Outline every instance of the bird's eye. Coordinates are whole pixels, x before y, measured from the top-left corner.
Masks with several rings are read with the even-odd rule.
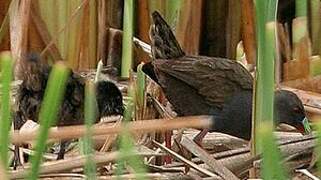
[[[294,107],[293,110],[295,112],[300,112],[300,108],[298,107]]]

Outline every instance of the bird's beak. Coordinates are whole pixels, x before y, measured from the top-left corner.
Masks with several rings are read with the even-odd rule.
[[[300,125],[299,123],[298,126],[296,128],[303,134],[310,134],[311,132],[311,130],[308,119],[306,118],[308,117],[305,117]]]

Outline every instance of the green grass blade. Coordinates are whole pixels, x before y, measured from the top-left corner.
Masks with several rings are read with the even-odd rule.
[[[262,97],[264,97],[263,90],[264,87],[262,87],[263,83],[264,76],[262,76],[261,72],[263,68],[262,65],[262,58],[264,57],[265,43],[264,44],[265,38],[265,24],[266,20],[265,13],[261,13],[256,16],[256,21],[257,43],[257,71],[256,75],[255,98],[255,102],[253,125],[255,133],[253,133],[253,135],[252,139],[255,144],[255,146],[253,146],[252,153],[256,155],[260,153],[259,140],[256,136],[258,128],[259,128],[262,118],[263,108],[263,101]],[[265,0],[256,0],[255,3],[255,11],[258,12],[265,12],[266,2]]]
[[[93,151],[92,132],[92,126],[95,121],[96,115],[96,110],[95,89],[95,84],[92,82],[88,81],[86,84],[85,97],[85,115],[86,135],[84,136],[83,143],[83,149],[85,156],[86,154],[85,172],[87,179],[92,179],[92,180],[96,179],[96,166],[93,157],[94,149]]]
[[[10,84],[12,80],[13,72],[12,73],[13,64],[13,60],[11,56],[10,52],[2,52],[0,55],[2,73],[1,74],[2,93],[1,98],[1,107],[0,134],[1,132],[0,140],[1,144],[0,149],[0,156],[3,166],[3,167],[7,167],[8,163],[8,155],[9,135],[12,119],[11,115],[10,94]]]
[[[180,0],[167,0],[166,3],[166,19],[168,23],[171,27],[175,27],[177,24],[178,19],[179,21],[179,14],[180,14],[179,12],[181,7],[182,1]]]
[[[295,5],[296,17],[308,16],[307,15],[307,0],[297,0],[295,1]]]
[[[130,122],[133,118],[134,111],[136,100],[135,91],[136,91],[133,83],[131,81],[128,87],[128,98],[129,96],[128,100],[127,105],[124,112],[123,120],[126,124],[126,122]]]
[[[137,71],[137,97],[138,95],[137,100],[138,107],[143,108],[144,99],[145,87],[145,74],[142,70],[142,66],[145,64],[140,64],[139,66],[138,64]]]
[[[319,121],[315,121],[319,123],[316,123],[316,127],[317,133],[316,131],[317,142],[316,151],[318,159],[317,164],[318,162],[317,166],[318,164],[317,168],[318,166],[318,174],[321,174],[321,121],[320,121],[321,119],[316,119]]]
[[[122,57],[121,76],[123,78],[127,78],[129,77],[129,73],[132,66],[133,50],[132,45],[132,41],[134,29],[134,0],[125,0],[124,3],[124,9],[123,28],[123,32],[122,51]]]
[[[137,175],[135,178],[140,180],[147,179],[144,177],[144,173],[145,175],[147,171],[146,172],[145,166],[142,159],[141,158],[137,156],[133,156],[135,153],[134,146],[134,142],[131,135],[126,129],[121,133],[119,142],[120,150],[120,156],[118,160],[118,161],[122,166],[123,169],[124,167],[125,162],[126,163],[134,170]],[[120,175],[122,171],[118,171],[118,173],[116,174]]]
[[[39,119],[40,125],[39,134],[37,138],[35,150],[35,155],[31,159],[31,169],[30,174],[28,178],[34,180],[38,178],[39,169],[42,159],[42,155],[46,148],[46,142],[48,135],[49,128],[54,125],[57,119],[58,110],[61,103],[63,99],[65,90],[65,86],[68,76],[69,71],[62,63],[58,63],[54,65],[49,77],[44,97],[39,115]]]
[[[165,16],[166,15],[165,13],[166,1],[164,0],[148,0],[149,8],[149,12],[150,14],[155,11],[158,11],[161,15]]]
[[[257,136],[256,147],[258,148],[258,152],[262,152],[263,161],[262,174],[262,179],[286,179],[286,174],[281,164],[280,165],[281,159],[280,153],[275,142],[275,138],[273,134],[274,104],[274,71],[275,49],[275,27],[276,29],[275,20],[275,13],[277,1],[275,0],[256,0],[255,4],[257,17],[258,46],[257,71],[256,75],[257,79],[256,83],[255,106],[255,121],[257,132]],[[257,12],[266,12],[261,15]]]
[[[293,45],[293,59],[301,60],[301,58],[300,58],[302,53],[299,47],[300,47],[300,44],[305,43],[306,40],[309,41],[311,40],[307,40],[309,35],[307,34],[309,33],[307,13],[307,0],[296,0],[296,17],[293,21],[293,25],[292,29],[293,29],[292,35]],[[305,50],[309,55],[311,52],[310,47],[307,43],[306,46],[307,46]]]
[[[321,41],[320,38],[321,31],[320,33],[321,21],[321,4],[320,0],[310,0],[310,4],[311,10],[310,9],[311,29],[311,38],[313,49],[313,55],[319,54],[320,44]],[[321,70],[320,66],[318,66],[320,70]]]
[[[276,144],[276,140],[272,133],[273,129],[273,125],[271,123],[267,122],[263,122],[261,123],[261,127],[259,130],[259,137],[263,139],[261,140],[264,141],[262,151],[262,153],[263,163],[261,175],[262,173],[262,179],[274,179],[283,180],[288,179],[285,172],[286,172],[281,163],[281,157],[280,153]]]
[[[129,166],[133,168],[133,169],[137,175],[136,179],[145,179],[143,174],[146,174],[146,170],[143,162],[141,158],[136,156],[130,156],[135,153],[134,148],[134,141],[132,138],[131,134],[127,131],[127,127],[125,126],[120,136],[119,142],[120,154],[118,161],[117,175],[119,175],[123,174],[124,166],[127,162]],[[128,89],[128,93],[130,98],[126,109],[125,109],[123,121],[128,122],[132,120],[134,110],[135,100],[135,89],[132,84],[130,84]]]

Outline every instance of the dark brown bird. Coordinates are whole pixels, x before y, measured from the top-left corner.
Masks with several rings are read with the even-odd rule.
[[[213,57],[197,56],[188,56],[183,52],[170,28],[158,12],[152,14],[153,23],[150,32],[150,37],[152,44],[152,52],[153,60],[151,64],[147,64],[143,71],[150,75],[162,88],[167,98],[170,102],[179,116],[194,115],[213,115],[214,126],[209,130],[221,132],[245,139],[250,140],[252,100],[252,93],[253,79],[250,73],[240,64],[234,60]],[[296,95],[288,91],[277,91],[275,98],[276,115],[275,119],[277,123],[286,123],[302,130],[305,114],[302,103]],[[207,131],[205,130],[196,137],[195,141],[200,141]]]
[[[39,113],[44,95],[51,67],[44,63],[42,63],[38,55],[33,52],[19,62],[16,74],[17,79],[22,80],[22,84],[18,88],[16,100],[16,111],[14,121],[14,129],[18,130],[29,119],[37,122]],[[60,126],[77,125],[84,124],[84,97],[85,79],[79,75],[70,70],[70,74],[67,80],[64,98],[58,113],[58,116],[56,125]],[[96,100],[98,108],[96,122],[98,122],[101,117],[113,115],[122,115],[124,111],[121,92],[114,83],[107,81],[99,81],[96,85]],[[63,142],[58,155],[58,159],[62,159],[64,155],[64,147],[65,143]]]

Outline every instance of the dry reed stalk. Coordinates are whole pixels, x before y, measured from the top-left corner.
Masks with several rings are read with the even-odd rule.
[[[31,0],[27,0],[23,1],[14,0],[12,3],[9,8],[10,28],[10,38],[11,48],[10,48],[12,53],[13,59],[19,61],[22,56],[26,53],[27,49],[27,45],[29,17],[30,8]]]
[[[96,3],[98,3],[97,11],[98,15],[98,30],[97,55],[97,59],[99,59],[103,61],[104,62],[106,62],[107,54],[106,49],[107,51],[107,28],[106,30],[107,24],[107,2],[104,0],[100,0]]]
[[[83,8],[85,6],[89,3],[89,0],[86,0],[82,1],[80,5],[74,10],[70,16],[70,17],[63,27],[57,31],[55,36],[53,36],[51,40],[43,50],[42,49],[41,56],[44,56],[52,45],[56,42],[57,42],[58,38],[59,38],[59,34],[60,34],[65,31],[76,18],[78,14]]]
[[[129,122],[127,126],[129,132],[137,132],[141,133],[157,131],[163,131],[182,128],[184,127],[195,128],[203,128],[211,126],[211,116],[189,116],[187,117],[180,117],[172,119],[159,119]],[[62,127],[58,129],[51,129],[48,136],[49,140],[56,139],[54,140],[63,139],[69,139],[82,137],[87,129],[83,125],[79,125],[75,126]],[[11,136],[11,143],[16,144],[22,143],[28,141],[32,141],[36,139],[38,134],[37,130],[32,132],[14,132]],[[114,134],[119,133],[123,130],[123,125],[113,127],[109,125],[95,125],[93,128],[93,136],[102,135]]]
[[[72,169],[79,168],[84,166],[86,160],[86,156],[77,156],[77,157],[60,160],[49,162],[42,164],[40,170],[40,174],[45,174],[58,172],[71,170]],[[97,165],[103,165],[109,162],[111,162],[117,160],[121,153],[117,152],[111,152],[109,153],[96,153],[93,157],[93,159]],[[27,166],[27,168],[14,171],[10,171],[10,178],[13,179],[17,179],[22,178],[26,176],[30,169]],[[137,154],[127,155],[130,156],[153,156],[156,154],[144,153],[135,153]]]
[[[321,94],[321,75],[319,75],[317,76],[297,79],[283,82],[282,85],[289,86],[287,87],[292,87],[298,89],[304,90],[305,91],[309,91]]]
[[[89,1],[89,3],[85,6],[84,6],[80,22],[80,24],[74,25],[78,28],[77,29],[75,28],[76,32],[80,32],[78,36],[80,39],[79,38],[80,43],[79,52],[74,52],[79,55],[78,70],[82,70],[95,67],[97,62],[97,31],[98,33],[97,26],[97,7],[96,9],[97,4],[96,1]],[[106,30],[103,26],[103,30],[107,31]],[[74,31],[70,32],[74,34]]]
[[[91,58],[89,53],[89,49],[91,48],[89,43],[90,35],[90,31],[92,28],[96,29],[95,28],[90,26],[90,18],[89,16],[90,12],[91,0],[89,3],[84,6],[79,24],[74,24],[75,28],[72,28],[72,31],[68,32],[71,34],[75,34],[76,31],[79,39],[76,38],[78,37],[75,37],[76,42],[75,43],[79,40],[79,44],[80,44],[79,48],[79,52],[75,52],[76,58],[79,53],[79,58],[78,62],[74,62],[72,63],[74,68],[77,63],[78,68],[77,69],[81,70],[88,69],[88,67],[90,67]],[[70,35],[73,36],[77,36],[77,35]],[[77,30],[77,29],[81,29],[82,30]]]
[[[211,155],[226,167],[239,176],[239,174],[243,172],[248,170],[249,168],[253,167],[253,162],[261,158],[258,156],[251,156],[249,150],[250,152],[249,148],[240,148],[238,149],[230,150],[213,154]],[[279,147],[284,157],[288,157],[293,155],[295,154],[299,154],[308,149],[312,152],[312,150],[315,145],[315,141],[314,137],[308,136],[300,136],[302,137],[297,137],[290,140],[283,140],[279,143]],[[209,165],[203,164],[199,164],[203,162],[197,158],[193,158],[193,162],[197,164],[201,167],[206,169],[210,169]],[[177,167],[178,163],[174,166],[168,166],[171,167]],[[179,166],[182,166],[182,163],[180,163]]]
[[[0,23],[1,21],[0,30],[0,50],[9,50],[10,43],[9,28],[9,12],[8,10],[11,2],[4,0],[0,0],[0,5],[1,3],[0,10]]]
[[[278,31],[277,37],[277,41],[279,49],[278,50],[279,55],[280,53],[281,62],[287,62],[291,60],[292,55],[289,35],[287,29],[280,23],[278,23],[277,28],[277,33]]]
[[[312,113],[314,115],[321,115],[321,109],[319,108],[317,108],[305,105],[304,108],[307,112]]]
[[[253,1],[243,0],[241,0],[241,4],[242,22],[242,38],[244,45],[244,49],[246,56],[247,62],[250,64],[255,64],[256,62],[256,40],[255,35],[254,16],[254,6]]]
[[[137,3],[137,23],[136,27],[140,27],[138,28],[137,29],[137,34],[138,38],[147,43],[150,43],[149,34],[150,20],[150,16],[149,12],[148,3],[149,0],[138,0]],[[138,51],[138,54],[137,54],[139,62],[148,62],[149,58],[150,57],[146,54],[140,51]]]
[[[38,32],[41,39],[46,46],[49,44],[52,38],[46,24],[42,18],[41,19],[39,10],[38,3],[37,1],[32,1],[31,4],[31,9],[30,16],[31,14],[31,19],[34,23],[37,31]],[[53,42],[48,51],[53,59],[54,62],[58,61],[63,59],[61,54],[55,42]]]
[[[42,179],[43,178],[58,178],[63,180],[64,178],[77,179],[86,179],[86,176],[82,174],[76,173],[58,173],[54,174],[49,174],[41,175],[38,177]]]
[[[200,167],[196,164],[186,159],[180,155],[173,151],[161,144],[155,141],[152,142],[156,145],[156,146],[160,148],[164,151],[168,153],[176,159],[183,162],[185,164],[186,164],[199,172],[208,176],[213,177],[217,177],[217,175],[206,169]]]
[[[165,176],[160,173],[150,173],[142,174],[138,174],[130,173],[132,174],[127,174],[116,176],[103,176],[99,177],[99,180],[118,180],[116,179],[129,180],[136,179],[138,176],[146,179],[152,180],[156,180],[163,179],[163,178],[167,179]]]
[[[304,105],[305,104],[310,105],[312,106],[316,104],[321,103],[321,94],[319,93],[314,92],[310,91],[303,90],[294,88],[289,86],[284,85],[279,88],[286,90],[291,91],[296,94],[300,98]],[[321,109],[321,106],[320,107]]]
[[[215,172],[220,175],[223,179],[238,180],[239,178],[237,177],[228,169],[220,162],[215,159],[203,149],[196,144],[195,142],[190,139],[186,137],[183,137],[181,141],[181,144],[191,152],[198,157],[206,164],[208,165],[213,172]]]
[[[279,87],[282,80],[282,72],[283,62],[286,62],[291,60],[291,54],[292,56],[291,48],[289,40],[289,36],[282,23],[277,23],[277,27],[276,46],[276,56],[275,71],[275,75],[276,79],[275,79],[277,87]]]
[[[179,42],[186,53],[192,55],[198,55],[199,53],[199,49],[201,36],[202,24],[203,1],[201,0],[185,0],[183,4],[182,2],[182,7],[180,11],[178,20],[177,24],[176,33],[175,32],[178,42]]]
[[[292,51],[293,55],[292,55],[294,60],[288,62],[284,64],[283,71],[284,80],[289,81],[287,80],[292,80],[302,78],[308,78],[310,74],[310,63],[309,58],[311,55],[311,43],[309,37],[309,35],[306,29],[307,18],[305,17],[297,17],[297,18],[293,20],[293,53]]]
[[[113,134],[111,135],[110,135],[105,138],[105,142],[100,150],[100,152],[104,152],[108,151],[111,147],[113,143],[114,143],[118,136],[117,134]],[[121,124],[121,120],[117,120],[119,121],[116,121],[116,123],[114,123],[113,127],[116,127],[120,125]]]
[[[226,55],[227,58],[232,59],[236,59],[236,53],[237,45],[239,42],[241,38],[241,5],[240,1],[230,0],[228,0],[228,7],[227,11],[228,11],[226,19],[225,33],[226,45],[225,49]]]

